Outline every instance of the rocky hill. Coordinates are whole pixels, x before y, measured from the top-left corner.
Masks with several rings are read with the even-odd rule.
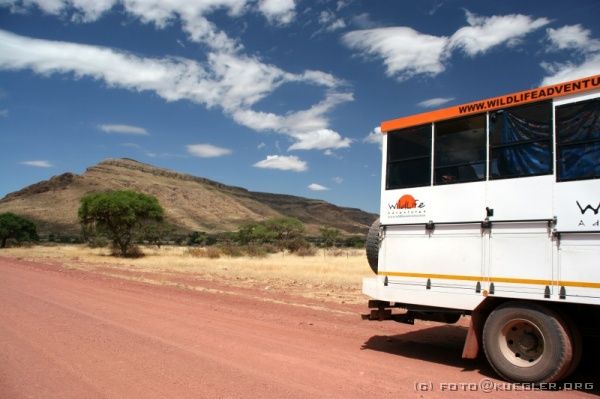
[[[66,173],[32,185],[7,195],[0,201],[0,212],[10,211],[27,217],[37,222],[40,233],[59,232],[79,233],[77,214],[80,198],[88,193],[115,190],[128,189],[156,196],[165,210],[167,221],[183,231],[197,231],[216,232],[237,230],[244,223],[280,216],[293,216],[305,223],[309,232],[314,233],[323,225],[337,228],[348,234],[364,233],[377,216],[358,209],[339,207],[324,201],[287,195],[253,192],[239,187],[229,186],[203,178],[159,168],[129,159],[109,159],[89,168],[81,175]]]

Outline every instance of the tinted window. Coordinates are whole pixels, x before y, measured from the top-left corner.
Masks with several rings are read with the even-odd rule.
[[[485,133],[486,119],[484,114],[469,117],[436,123],[435,128],[435,184],[449,184],[485,180],[486,138]]]
[[[431,167],[431,124],[417,127],[389,132],[387,138],[387,160],[386,189],[395,189],[409,187],[414,187],[430,185]]]
[[[498,179],[550,174],[552,173],[552,102],[542,102],[490,112],[490,179]]]
[[[596,99],[556,107],[557,128],[557,156],[558,180],[563,181],[595,178],[600,177],[600,99]]]

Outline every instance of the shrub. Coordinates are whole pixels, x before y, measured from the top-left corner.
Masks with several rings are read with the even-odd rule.
[[[5,248],[9,239],[20,243],[24,241],[36,241],[39,239],[37,233],[35,224],[29,220],[13,213],[8,212],[0,214],[0,248]]]
[[[190,248],[186,251],[186,255],[187,254],[194,257],[198,257],[214,259],[220,258],[221,254],[221,252],[218,248],[214,247],[208,247],[206,248]]]
[[[268,253],[264,246],[256,245],[248,245],[243,248],[245,253],[249,256],[251,257],[255,257],[262,258],[266,257]]]
[[[88,246],[91,248],[104,248],[108,246],[109,245],[109,241],[106,237],[100,236],[95,236],[88,239]]]
[[[111,248],[111,255],[114,256],[119,256],[129,258],[140,258],[145,256],[145,255],[140,248],[136,245],[129,245],[129,246],[124,254],[120,246],[116,245],[112,245]]]
[[[316,248],[311,246],[307,246],[309,247],[305,247],[298,249],[299,250],[295,251],[295,254],[302,257],[311,256],[315,256],[317,252]]]
[[[243,253],[240,247],[235,245],[229,244],[222,244],[218,246],[218,247],[222,254],[226,256],[235,257],[239,257],[243,256]]]

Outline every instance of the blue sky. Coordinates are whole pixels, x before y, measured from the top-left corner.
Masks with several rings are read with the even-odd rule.
[[[258,191],[300,195],[375,212],[379,211],[380,160],[377,127],[381,121],[447,106],[600,73],[600,4],[597,0],[549,1],[388,1],[229,0],[0,0],[0,196],[66,171],[78,173],[106,158],[126,157]]]

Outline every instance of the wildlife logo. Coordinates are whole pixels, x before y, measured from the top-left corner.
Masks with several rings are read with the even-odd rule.
[[[426,207],[425,203],[417,199],[411,194],[404,194],[394,203],[388,203],[388,207],[387,216],[392,219],[398,218],[409,217],[419,217],[426,216]]]

